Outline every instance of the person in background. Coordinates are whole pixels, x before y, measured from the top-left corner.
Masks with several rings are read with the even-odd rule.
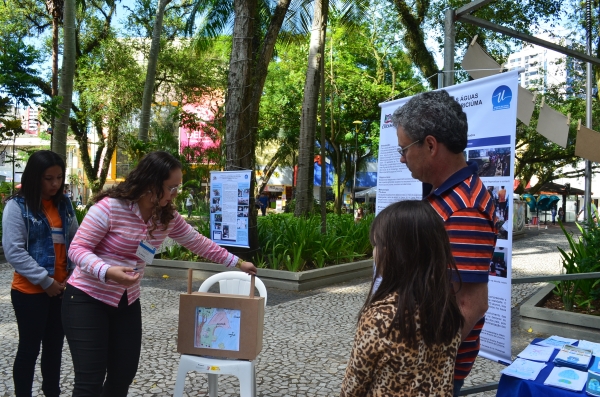
[[[501,188],[498,192],[498,203],[500,215],[503,219],[504,220],[506,220],[507,198],[507,192],[504,186],[501,186]]]
[[[355,217],[355,222],[357,223],[361,221],[364,217],[364,211],[363,207],[359,207],[356,212]]]
[[[551,208],[552,224],[553,225],[555,225],[556,218],[557,212],[557,210],[556,206],[554,206]]]
[[[269,204],[269,198],[268,196],[264,191],[259,197],[258,199],[262,216],[265,216],[266,214],[267,208]]]
[[[187,195],[185,204],[188,215],[188,220],[191,216],[193,207],[193,193],[191,190]]]
[[[451,282],[449,268],[456,274],[457,270],[443,221],[433,208],[426,202],[408,200],[391,204],[379,213],[373,222],[370,233],[370,240],[374,248],[375,276],[382,281],[377,288],[372,287],[360,312],[351,356],[346,369],[340,397],[406,396],[452,396],[454,367],[463,320]]]
[[[475,162],[466,162],[463,152],[467,147],[468,126],[467,117],[460,104],[443,89],[416,95],[392,114],[392,121],[397,130],[399,158],[410,170],[412,177],[430,185],[431,189],[425,199],[436,211],[443,220],[448,233],[455,261],[462,280],[460,288],[456,279],[454,288],[464,321],[461,333],[463,341],[458,352],[455,369],[454,396],[458,394],[479,352],[480,340],[479,336],[485,320],[484,316],[488,308],[488,290],[489,264],[492,259],[496,240],[495,220],[495,208],[493,199],[477,174],[478,168]]]
[[[561,222],[564,222],[565,221],[564,216],[564,211],[562,207],[561,206],[558,210],[558,217]]]
[[[86,396],[125,397],[137,371],[142,343],[142,326],[140,296],[140,282],[146,265],[152,262],[155,249],[168,237],[201,256],[229,267],[237,267],[248,274],[256,274],[256,268],[252,263],[244,261],[200,234],[187,223],[176,210],[173,203],[182,180],[182,164],[169,153],[158,151],[147,154],[120,184],[98,194],[91,200],[95,203],[89,210],[73,241],[69,256],[77,266],[67,284],[63,301],[63,325],[73,360],[75,374],[73,397]]]
[[[42,391],[46,397],[58,397],[60,393],[60,374],[64,335],[61,319],[61,307],[63,291],[72,266],[67,257],[67,251],[78,227],[71,201],[63,194],[65,170],[65,163],[59,155],[47,150],[34,152],[29,159],[22,175],[21,189],[7,199],[2,218],[3,233],[2,242],[6,259],[15,269],[11,289],[11,299],[17,323],[19,339],[13,370],[15,393],[17,397],[31,397],[36,362],[41,348]]]

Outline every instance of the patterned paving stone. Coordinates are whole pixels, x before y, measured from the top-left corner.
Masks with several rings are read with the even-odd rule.
[[[257,388],[260,397],[302,396],[338,396],[341,383],[352,344],[357,315],[370,285],[370,279],[363,279],[302,293],[270,289],[265,318],[263,350],[258,359]],[[167,280],[157,279],[143,280],[141,300],[143,313],[143,342],[140,364],[136,378],[130,389],[130,396],[151,397],[170,396],[174,387],[179,355],[176,351],[179,294],[185,290],[185,280]],[[514,242],[513,255],[513,277],[560,273],[560,263],[556,245],[567,246],[565,238],[554,230],[532,232],[525,238]],[[0,378],[0,397],[13,396],[12,365],[17,344],[17,329],[9,294],[13,269],[7,264],[0,264]],[[467,378],[466,386],[497,381],[503,366],[485,359],[478,359],[471,375]],[[184,396],[208,396],[208,387],[206,375],[191,372],[186,379]],[[70,395],[73,381],[72,363],[66,342],[63,354],[62,381],[63,396]],[[512,300],[513,316],[518,315],[518,305],[539,288],[541,284],[514,285]],[[220,397],[238,396],[239,382],[235,377],[221,376],[219,380]],[[535,336],[517,329],[517,321],[513,320],[513,357]],[[38,365],[35,377],[33,396],[42,396],[40,389],[41,376]],[[485,392],[479,396],[493,396],[496,392]]]

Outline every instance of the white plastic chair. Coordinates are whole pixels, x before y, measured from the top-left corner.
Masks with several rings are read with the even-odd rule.
[[[240,382],[240,397],[256,397],[256,360],[249,361],[245,360],[220,359],[181,354],[173,397],[182,397],[186,375],[190,370],[208,374],[209,397],[218,397],[218,374],[227,374],[237,376]],[[208,292],[211,286],[219,282],[220,293],[227,294],[250,295],[251,276],[242,272],[228,271],[213,275],[204,281],[199,288],[199,292]],[[267,300],[267,292],[263,282],[255,276],[255,286],[260,296],[265,298],[265,308]]]

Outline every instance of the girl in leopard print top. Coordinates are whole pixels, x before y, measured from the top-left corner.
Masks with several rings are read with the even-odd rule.
[[[379,279],[380,284],[372,288],[360,312],[354,344],[343,382],[341,396],[452,396],[454,363],[460,339],[460,331],[463,321],[451,284],[451,271],[457,272],[448,237],[441,218],[428,203],[421,201],[402,201],[389,206],[378,215],[372,224],[370,236],[376,268],[374,280]]]

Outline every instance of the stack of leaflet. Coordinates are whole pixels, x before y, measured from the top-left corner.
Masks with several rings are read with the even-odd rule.
[[[544,340],[537,342],[538,345],[546,346],[550,346],[556,349],[559,349],[566,345],[571,345],[578,341],[577,340],[577,339],[566,338],[554,335]]]
[[[589,365],[590,361],[592,357],[592,350],[582,349],[574,346],[568,345],[564,345],[558,353],[554,360],[554,363],[559,366],[568,367],[578,370],[582,371],[586,371]]]
[[[546,367],[546,363],[535,362],[527,360],[520,358],[516,358],[513,363],[501,371],[502,374],[515,377],[522,379],[529,380],[535,380],[539,374],[542,369]]]
[[[544,382],[544,385],[547,385],[574,391],[581,392],[586,384],[588,374],[586,372],[564,367],[555,367]]]
[[[537,361],[548,362],[554,352],[554,347],[541,346],[530,344],[520,353],[519,352],[518,357],[523,359]]]
[[[600,356],[600,343],[595,343],[584,340],[580,340],[577,346],[583,349],[591,350],[593,351],[593,355],[597,357]]]
[[[586,393],[592,396],[600,397],[600,357],[594,356],[594,361],[592,365],[588,371],[588,375],[586,387]]]

